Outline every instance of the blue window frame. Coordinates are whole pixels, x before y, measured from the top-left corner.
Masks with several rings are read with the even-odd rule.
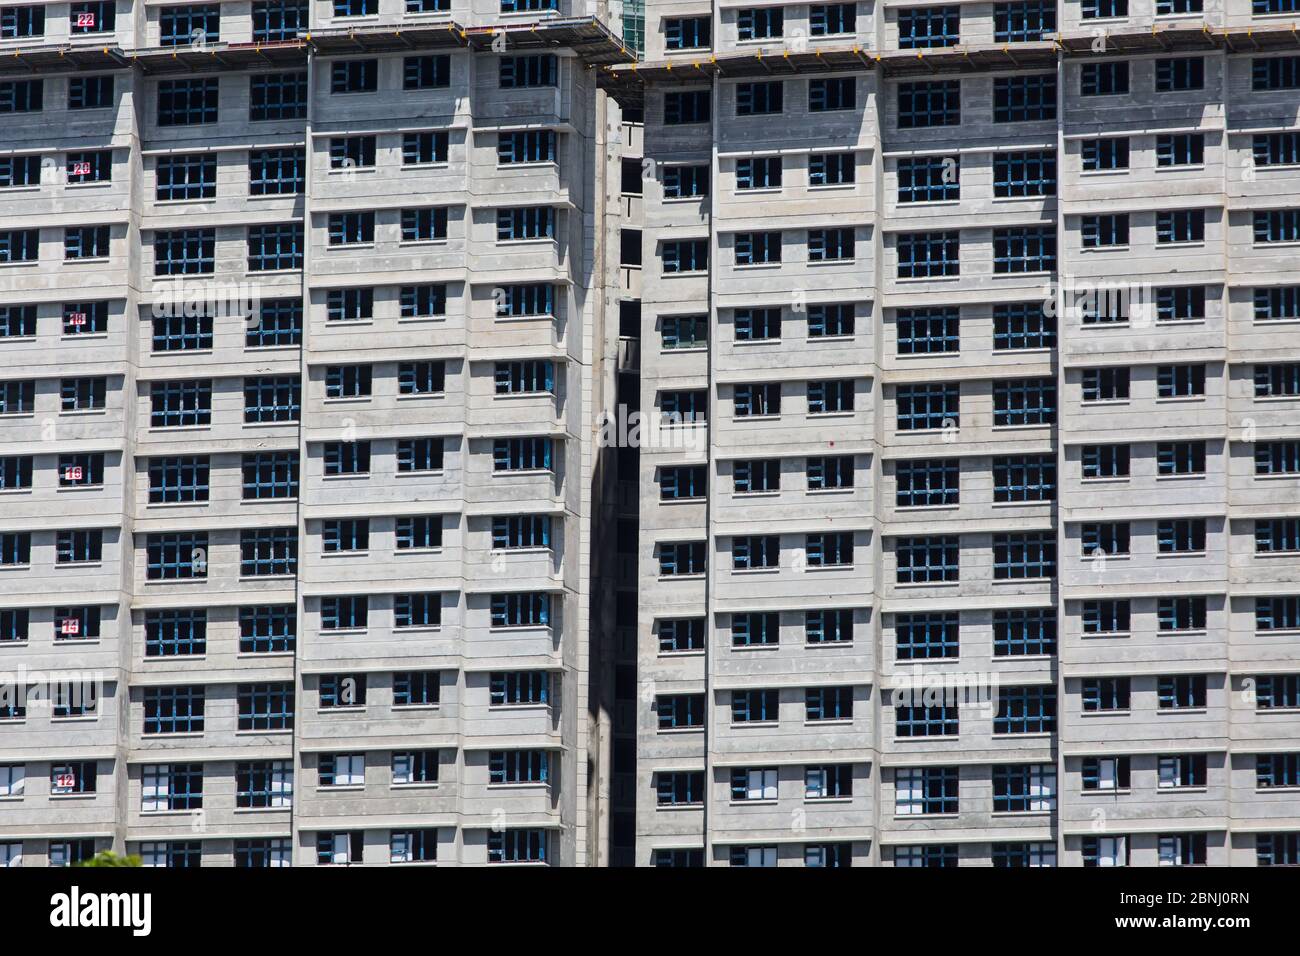
[[[854,545],[853,532],[807,534],[805,541],[805,555],[809,567],[849,567],[853,565]]]
[[[706,570],[705,541],[685,541],[683,542],[661,542],[656,547],[660,577],[703,575]]]
[[[170,201],[212,198],[216,196],[216,155],[212,153],[194,153],[158,157],[156,164],[156,200],[161,201]]]
[[[10,491],[11,490],[30,489],[32,485],[33,455],[24,456],[0,456],[0,490]]]
[[[958,459],[901,459],[895,463],[896,501],[897,507],[929,507],[959,504],[960,478],[960,464]]]
[[[657,621],[656,630],[659,642],[659,650],[664,653],[677,652],[702,651],[705,646],[705,623],[703,618],[680,618]]]
[[[758,611],[751,611],[747,614],[732,614],[732,648],[749,648],[749,646],[774,645],[781,643],[781,615],[772,610],[765,614]]]
[[[813,4],[810,8],[810,34],[816,37],[857,33],[856,19],[857,5],[854,1],[849,3]]]
[[[917,660],[955,658],[959,657],[960,624],[958,612],[900,613],[894,616],[895,653],[898,660]]]
[[[1056,73],[1048,74],[1020,75],[994,78],[994,99],[993,122],[998,123],[1048,121],[1056,119]]]
[[[1204,89],[1204,59],[1198,56],[1190,57],[1163,58],[1155,60],[1155,92],[1165,92]]]
[[[1206,707],[1207,680],[1205,675],[1176,675],[1157,677],[1157,701],[1159,709],[1197,709]],[[1264,691],[1263,684],[1268,678],[1261,678],[1259,696],[1257,696],[1257,706],[1262,706]],[[1298,696],[1293,692],[1289,698],[1292,703],[1283,706],[1294,706]]]
[[[145,615],[145,657],[155,657],[201,655],[206,653],[207,613],[205,609],[147,611]]]
[[[1056,459],[1050,455],[1012,455],[993,459],[993,502],[1052,501],[1056,498]]]
[[[13,337],[34,337],[37,333],[37,310],[35,305],[0,305],[0,338]]]
[[[732,567],[736,570],[747,570],[780,567],[780,538],[775,535],[741,535],[733,538],[731,543]]]
[[[782,156],[765,156],[739,159],[736,162],[736,189],[741,190],[766,189],[779,189],[782,185]],[[677,169],[696,169],[704,167],[671,167]]]
[[[24,156],[0,156],[0,188],[31,186],[39,186],[41,182],[41,158],[38,154]],[[94,181],[78,177],[72,181]]]
[[[307,75],[304,71],[279,74],[263,74],[253,76],[250,81],[250,98],[249,121],[263,121],[305,119],[307,112]]]
[[[757,8],[742,8],[736,11],[737,38],[741,41],[747,41],[759,39],[775,39],[783,36],[784,11],[782,7],[759,7]]]
[[[777,690],[757,689],[731,691],[731,723],[775,722],[779,720],[779,694]]]
[[[1253,226],[1254,242],[1259,243],[1288,242],[1300,242],[1300,209],[1282,209],[1276,210],[1256,211],[1253,216]]]
[[[451,59],[449,54],[428,54],[419,56],[405,57],[403,61],[403,89],[408,90],[444,88],[450,87]]]
[[[781,383],[776,383],[736,384],[733,391],[733,413],[735,417],[775,416],[781,414]]]
[[[434,208],[404,209],[400,211],[400,234],[402,242],[428,242],[447,239],[448,207],[435,207]]]
[[[373,318],[374,310],[374,288],[361,288],[335,289],[326,291],[326,316],[328,322],[343,322],[368,320]]]
[[[548,830],[535,829],[507,829],[499,831],[493,830],[488,831],[488,863],[546,863],[549,838]]]
[[[498,165],[529,163],[556,162],[557,135],[555,130],[538,130],[514,131],[498,135],[497,146]],[[446,132],[443,136],[445,142]]]
[[[496,550],[524,550],[549,549],[551,544],[551,532],[552,518],[548,515],[511,515],[492,517],[492,548]]]
[[[287,576],[296,574],[298,562],[298,541],[296,528],[260,528],[240,531],[240,544],[241,554],[240,573],[241,577],[264,576]]]
[[[7,608],[0,610],[0,644],[8,643],[25,642],[29,640],[30,626],[30,614],[27,608]]]
[[[702,499],[707,495],[707,469],[702,465],[680,465],[678,466],[664,466],[659,469],[658,479],[660,488],[660,500],[668,500]]]
[[[1207,621],[1207,602],[1204,596],[1176,598],[1160,598],[1157,605],[1157,622],[1159,631],[1172,631],[1205,630]]]
[[[444,464],[444,440],[440,437],[425,437],[398,440],[396,448],[397,473],[418,472],[429,472],[442,471]]]
[[[810,722],[823,721],[845,721],[853,719],[854,690],[853,686],[826,686],[805,688],[805,719]]]
[[[956,535],[938,536],[903,537],[895,539],[895,548],[897,583],[930,583],[959,580],[959,539]]]
[[[62,307],[62,334],[66,336],[89,334],[100,334],[108,332],[109,302],[108,301],[85,302],[64,303]]]
[[[708,317],[704,315],[678,315],[674,316],[663,316],[661,320],[661,340],[663,349],[692,349],[705,347],[708,339]]]
[[[1300,787],[1300,753],[1277,753],[1256,755],[1256,787],[1261,790],[1275,788],[1283,788]]]
[[[960,22],[960,6],[947,6],[903,8],[898,11],[899,48],[904,49],[954,46],[959,42]]]
[[[740,459],[733,462],[732,469],[734,490],[738,494],[772,492],[780,490],[781,461],[778,457],[765,459]],[[700,497],[706,493],[701,483]],[[703,470],[703,466],[688,466],[699,467]]]
[[[929,429],[954,428],[959,426],[960,386],[956,383],[928,383],[913,385],[900,385],[896,387],[897,429],[901,431]]]
[[[431,549],[441,547],[442,543],[442,519],[440,515],[419,515],[415,516],[401,516],[395,519],[395,543],[397,550]]]
[[[1277,519],[1257,519],[1254,524],[1255,553],[1285,553],[1300,552],[1300,518],[1281,518]]]
[[[1107,445],[1084,445],[1081,450],[1081,474],[1084,479],[1100,479],[1126,477],[1130,474],[1130,451],[1128,445]]]
[[[690,199],[708,196],[710,171],[708,165],[665,165],[662,169],[663,194],[665,199]]]
[[[296,643],[296,608],[292,605],[271,605],[266,606],[239,607],[240,642],[239,647],[241,653],[283,653],[292,652]]]
[[[995,656],[1038,656],[1055,654],[1057,646],[1057,620],[1055,610],[1051,608],[1035,608],[998,611],[993,612],[993,644]]]
[[[809,80],[808,91],[808,112],[845,111],[855,109],[857,105],[856,88],[856,77],[851,75],[825,78],[814,78]]]
[[[1163,211],[1157,213],[1156,231],[1157,243],[1164,244],[1202,242],[1205,237],[1205,211],[1201,209],[1185,210]],[[1256,223],[1260,214],[1256,213]]]
[[[668,92],[664,93],[664,125],[700,124],[709,122],[711,115],[711,95],[709,89]]]
[[[855,229],[851,227],[839,227],[835,228],[810,229],[808,233],[808,258],[809,262],[844,261],[854,260],[855,255]]]
[[[1257,862],[1257,866],[1300,866],[1300,833],[1289,832],[1263,833],[1257,835],[1255,839]]]
[[[1258,288],[1254,290],[1254,321],[1288,320],[1300,318],[1300,286],[1286,286],[1271,288]]]
[[[1054,577],[1056,573],[1056,543],[1055,534],[1048,532],[995,533],[993,541],[994,579],[1033,579]]]
[[[994,3],[994,41],[998,43],[1039,41],[1050,38],[1056,32],[1057,24],[1055,3],[1049,3],[1044,0],[1023,0],[1023,2]]]
[[[855,331],[855,314],[856,308],[853,303],[835,303],[819,305],[809,305],[807,311],[808,337],[835,337],[852,336]]]
[[[1080,96],[1098,96],[1127,94],[1129,90],[1129,65],[1127,61],[1110,61],[1099,63],[1085,63],[1080,67]]]
[[[43,79],[13,80],[0,82],[0,115],[14,113],[40,112],[43,108]]]
[[[65,260],[96,258],[107,258],[110,253],[110,230],[108,226],[77,226],[65,228],[64,246]]]
[[[1129,632],[1131,620],[1131,605],[1129,600],[1091,600],[1082,602],[1081,613],[1081,626],[1084,634],[1121,634]]]
[[[548,205],[497,209],[497,242],[520,240],[553,239],[555,235],[556,212],[554,207]],[[445,224],[443,225],[443,234],[440,238],[445,237]]]
[[[220,5],[216,3],[207,4],[163,7],[159,16],[160,44],[164,46],[188,45],[194,43],[215,43],[220,41]]]
[[[543,670],[523,670],[519,671],[490,672],[489,677],[490,705],[495,706],[527,706],[546,705],[549,700],[551,677],[550,672]]]
[[[0,7],[0,39],[18,39],[44,36],[45,31],[45,5],[23,5]]]
[[[331,67],[331,94],[371,93],[377,91],[378,67],[378,59],[360,59],[334,62]]]
[[[1001,688],[998,693],[998,707],[993,724],[993,734],[1029,734],[1054,732],[1056,724],[1056,690],[1054,686],[1023,686],[1019,687]]]
[[[82,0],[71,4],[70,15],[70,34],[77,35],[111,32],[115,30],[116,16],[116,0]]]
[[[301,408],[301,382],[297,376],[261,376],[244,378],[244,423],[294,422],[299,420]]]
[[[767,308],[740,308],[735,310],[733,320],[736,341],[767,341],[780,339],[782,327],[782,311],[780,307],[771,307]]]
[[[995,351],[1052,348],[1056,343],[1056,324],[1054,315],[1047,315],[1041,302],[1024,302],[1011,304],[1001,304],[993,306],[994,338]]]
[[[144,718],[142,731],[145,735],[187,733],[202,733],[204,729],[205,689],[201,684],[163,687],[145,687],[142,691]]]
[[[237,697],[238,711],[237,730],[292,730],[294,723],[294,688],[292,683],[286,682],[237,684]]]
[[[207,577],[209,555],[208,536],[206,532],[179,532],[175,533],[152,533],[146,536],[146,575],[148,580],[202,579]]]
[[[368,628],[369,597],[364,595],[324,596],[320,602],[321,630],[356,630]]]
[[[290,195],[302,193],[305,187],[305,149],[296,147],[255,150],[250,152],[249,165],[250,195]]]
[[[847,185],[855,182],[856,154],[852,152],[836,152],[834,153],[815,153],[809,155],[809,187]]]
[[[1055,421],[1056,403],[1056,389],[1054,379],[1013,379],[993,382],[994,427],[1050,424]]]
[[[254,0],[252,7],[253,42],[271,42],[295,39],[300,30],[306,30],[308,22],[308,6],[305,0]]]
[[[300,223],[248,226],[247,243],[248,256],[247,263],[249,271],[273,271],[301,269],[303,264],[303,227]]]
[[[39,230],[35,229],[9,230],[0,231],[0,263],[27,262],[36,262],[39,257]]]
[[[446,363],[443,361],[425,360],[425,361],[399,363],[398,370],[399,395],[436,395],[445,393]]]
[[[329,149],[330,169],[344,169],[369,168],[375,166],[377,137],[373,135],[359,135],[357,136],[333,137],[329,140]]]
[[[531,55],[501,57],[499,65],[499,84],[501,88],[520,88],[553,87],[557,85],[558,69],[558,62],[555,54],[535,54]]]
[[[1204,161],[1204,134],[1162,134],[1157,137],[1156,146],[1157,166],[1164,167],[1187,165],[1200,166]]]
[[[0,565],[30,565],[31,532],[5,532],[0,534]]]
[[[551,622],[551,595],[547,593],[526,592],[492,594],[490,600],[490,612],[491,626],[495,628],[516,627],[549,627]]]
[[[171,503],[195,503],[209,500],[210,457],[206,456],[176,456],[149,459],[148,467],[149,483],[149,504]]]
[[[219,90],[218,78],[190,78],[158,81],[157,122],[159,126],[175,126],[214,123],[218,121]]]
[[[489,784],[546,783],[548,778],[548,754],[546,750],[510,750],[488,751]]]
[[[778,231],[735,233],[733,239],[736,266],[781,263],[782,243],[782,234]]]
[[[199,274],[212,274],[215,270],[216,229],[212,228],[191,229],[154,232],[154,272],[155,276]]]
[[[671,51],[706,49],[711,46],[711,18],[703,16],[664,18],[665,48]]]
[[[1082,169],[1086,172],[1125,169],[1129,168],[1129,139],[1125,137],[1107,137],[1084,140],[1080,148]]]
[[[108,108],[113,105],[114,80],[112,76],[93,76],[91,77],[73,77],[69,79],[68,110]]]
[[[663,771],[655,774],[657,806],[686,806],[703,804],[705,792],[703,771]]]
[[[441,671],[401,671],[393,673],[393,706],[436,706],[440,701]],[[394,607],[403,607],[403,613],[398,615],[397,627],[432,626],[438,623],[437,611],[440,607],[440,594],[420,594],[416,595],[398,595]]]
[[[735,91],[735,111],[737,116],[771,115],[783,112],[783,80],[744,82],[737,84]]]
[[[896,310],[895,321],[897,332],[897,346],[899,354],[926,354],[958,351],[960,346],[960,308],[953,307],[909,308]]]
[[[1300,629],[1300,596],[1257,598],[1255,604],[1255,628],[1257,632],[1281,630],[1293,630]]]
[[[326,476],[345,475],[362,475],[370,473],[370,441],[358,441],[354,442],[325,442],[321,453],[324,461],[324,472]]]
[[[1055,226],[1020,227],[998,228],[993,230],[994,264],[994,274],[1052,272],[1056,269],[1057,245]]]
[[[895,706],[895,735],[899,738],[941,736],[958,736],[960,727],[959,718],[959,707],[955,704],[945,703],[931,706],[908,704]]]
[[[826,610],[814,610],[805,612],[805,642],[810,644],[852,643],[854,636],[854,610],[847,608]]]
[[[56,564],[65,564],[95,562],[102,560],[103,544],[103,532],[100,528],[91,530],[61,530],[56,533]]]
[[[960,248],[959,233],[955,231],[944,232],[900,233],[895,237],[898,256],[898,278],[925,278],[960,275]]]
[[[55,607],[53,611],[54,638],[55,642],[96,639],[101,638],[102,608],[94,605],[66,606]]]
[[[1258,166],[1291,165],[1300,165],[1300,132],[1291,131],[1289,132],[1255,134],[1252,141],[1252,153],[1254,164]],[[1297,8],[1300,12],[1300,0],[1297,0]]]
[[[708,271],[708,239],[703,239],[663,241],[661,249],[662,273],[667,274],[699,273]]]
[[[270,452],[244,453],[241,460],[242,482],[242,496],[244,500],[292,499],[298,497],[299,483],[299,455],[297,451],[274,451]]]
[[[898,159],[898,203],[929,202],[959,199],[960,195],[959,173],[960,169],[960,156],[932,156]]]
[[[994,195],[999,198],[1053,196],[1057,192],[1057,164],[1055,150],[1034,150],[1030,151],[1000,152],[994,154]]]
[[[494,471],[510,471],[551,470],[552,466],[553,440],[545,437],[526,437],[522,438],[495,439],[493,448]]]
[[[212,380],[179,380],[175,381],[151,381],[151,428],[209,425],[211,421]]]

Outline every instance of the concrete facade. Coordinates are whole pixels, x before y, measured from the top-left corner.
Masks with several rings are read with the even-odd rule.
[[[80,715],[32,702],[0,719],[0,838],[8,864],[53,865],[105,848],[140,854],[149,865],[603,864],[609,740],[601,658],[589,636],[604,631],[592,581],[594,512],[606,506],[593,421],[612,397],[616,342],[606,330],[606,98],[595,89],[595,63],[624,58],[598,4],[400,3],[277,3],[148,4],[78,5],[55,3],[5,10],[3,95],[31,97],[13,83],[41,83],[42,106],[4,115],[3,296],[0,530],[16,549],[0,572],[1,669],[37,684],[86,671],[99,701]],[[108,244],[77,260],[60,253],[66,228],[104,225]],[[93,532],[96,550],[62,561],[63,533]],[[111,78],[104,102],[76,110],[85,78]],[[38,230],[38,253],[24,262],[9,230]],[[169,313],[172,274],[188,284]],[[30,10],[44,12],[44,34],[30,27]]]
[[[1295,789],[1295,540],[1294,422],[1298,269],[1297,53],[1286,10],[1270,4],[790,4],[651,2],[646,8],[646,61],[622,96],[644,107],[641,406],[656,413],[696,408],[707,423],[677,425],[641,454],[637,865],[1292,865],[1300,819],[1282,809]],[[701,315],[708,334],[682,335],[686,315]]]

